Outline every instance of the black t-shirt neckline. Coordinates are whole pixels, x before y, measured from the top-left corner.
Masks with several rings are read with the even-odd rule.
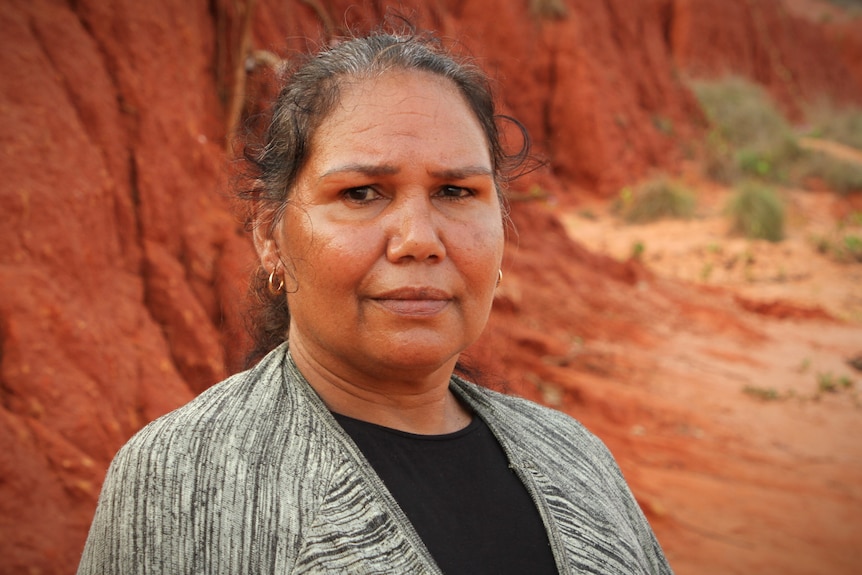
[[[530,495],[510,465],[504,451],[484,421],[475,415],[467,426],[455,432],[439,435],[415,434],[333,413],[336,420],[352,438],[407,516],[445,575],[477,575],[556,574],[557,570],[542,520]]]

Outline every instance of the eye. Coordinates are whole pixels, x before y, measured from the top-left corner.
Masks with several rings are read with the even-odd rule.
[[[350,188],[343,191],[342,194],[346,200],[357,203],[366,203],[380,198],[381,196],[377,191],[370,187],[366,186],[362,186],[360,187]]]
[[[448,199],[464,199],[475,195],[475,193],[472,189],[452,185],[448,185],[441,188],[438,194],[441,197]]]

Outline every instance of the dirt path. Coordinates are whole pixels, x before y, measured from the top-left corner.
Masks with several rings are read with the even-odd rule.
[[[862,164],[862,152],[852,147],[836,142],[813,138],[799,138],[798,142],[804,148],[823,152],[842,160]]]
[[[862,353],[862,263],[842,262],[837,251],[845,237],[862,237],[862,208],[857,199],[797,190],[782,191],[788,207],[787,240],[775,244],[730,236],[721,210],[730,191],[702,183],[698,217],[689,221],[665,221],[636,227],[621,223],[601,204],[582,206],[563,217],[569,234],[592,250],[624,260],[636,252],[657,278],[671,278],[703,286],[722,298],[731,293],[754,315],[741,310],[754,335],[745,338],[726,333],[668,333],[658,348],[605,350],[626,356],[632,363],[652,367],[637,377],[651,411],[640,419],[620,416],[599,431],[616,453],[650,453],[649,459],[629,455],[621,463],[647,511],[678,575],[700,575],[746,573],[808,575],[823,573],[849,575],[862,572],[862,382],[862,374],[847,362]]]

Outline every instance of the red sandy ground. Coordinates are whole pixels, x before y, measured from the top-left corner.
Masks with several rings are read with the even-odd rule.
[[[814,238],[853,234],[862,238],[861,197],[842,198],[829,192],[783,191],[788,205],[787,240],[774,244],[731,236],[721,210],[728,191],[707,183],[689,182],[700,189],[699,215],[691,221],[663,221],[647,225],[626,225],[613,216],[605,203],[578,207],[563,216],[569,234],[592,250],[626,260],[637,242],[643,246],[642,260],[659,282],[664,278],[702,285],[718,300],[732,295],[748,312],[727,321],[740,321],[729,338],[723,329],[667,330],[659,343],[649,348],[607,345],[603,352],[638,367],[625,384],[596,383],[593,392],[608,409],[607,417],[590,420],[585,409],[570,408],[602,435],[616,453],[678,574],[773,573],[777,574],[862,573],[862,376],[847,361],[862,354],[862,263],[840,263],[816,249]],[[853,385],[830,393],[819,388],[825,376],[844,377]],[[745,388],[777,393],[776,399],[762,399]]]

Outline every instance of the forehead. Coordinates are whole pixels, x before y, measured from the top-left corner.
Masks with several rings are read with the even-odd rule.
[[[342,84],[339,102],[322,122],[313,137],[311,150],[313,155],[365,151],[379,154],[394,153],[407,150],[450,157],[468,156],[473,163],[479,160],[490,168],[491,162],[489,147],[485,133],[477,117],[456,85],[449,79],[426,72],[412,71],[391,71],[371,78],[347,81]]]

